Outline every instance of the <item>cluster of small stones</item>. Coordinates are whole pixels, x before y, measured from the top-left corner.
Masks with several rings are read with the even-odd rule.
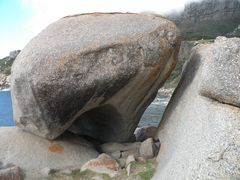
[[[138,163],[144,167],[151,166],[150,171],[153,171],[155,167],[155,162],[160,146],[160,141],[154,139],[155,134],[157,131],[157,127],[150,126],[148,127],[138,128],[135,132],[135,136],[136,142],[128,143],[118,143],[114,142],[106,143],[99,145],[95,148],[101,153],[97,158],[90,160],[84,164],[81,168],[77,167],[73,167],[61,169],[48,169],[50,168],[43,169],[42,174],[47,177],[51,176],[49,177],[60,179],[64,176],[71,176],[75,173],[79,177],[83,176],[88,174],[88,176],[101,175],[105,176],[109,178],[117,178],[123,175],[127,177],[136,177],[136,168],[134,168]],[[152,172],[151,177],[154,174]]]
[[[154,137],[157,131],[157,127],[150,126],[148,127],[137,128],[134,134],[135,141],[133,142],[124,143],[110,142],[102,144],[95,143],[96,149],[99,153],[98,157],[90,160],[81,166],[69,166],[58,169],[47,167],[39,170],[42,178],[49,178],[64,179],[65,176],[73,176],[74,173],[77,178],[82,178],[82,176],[105,176],[108,178],[122,178],[129,177],[134,179],[139,176],[142,180],[141,175],[145,173],[149,178],[152,177],[155,167],[156,156],[157,156],[160,146],[160,141]],[[21,180],[25,178],[24,174],[24,169],[13,164],[2,164],[0,161],[0,180]]]

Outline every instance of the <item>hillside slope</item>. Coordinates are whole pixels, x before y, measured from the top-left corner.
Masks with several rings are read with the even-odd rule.
[[[179,28],[182,33],[183,38],[186,40],[194,40],[201,39],[214,38],[218,36],[238,36],[240,33],[232,33],[237,29],[240,24],[240,0],[202,0],[204,1],[190,3],[185,6],[184,11],[178,14],[171,14],[167,16],[170,20],[174,21]]]
[[[11,51],[7,57],[0,59],[0,73],[6,75],[10,75],[11,71],[11,67],[15,59],[20,52],[20,50],[13,50],[15,51]]]

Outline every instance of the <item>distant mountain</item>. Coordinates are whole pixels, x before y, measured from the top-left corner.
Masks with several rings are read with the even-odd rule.
[[[193,40],[210,38],[214,38],[221,35],[226,36],[239,36],[239,30],[238,28],[240,24],[240,0],[204,0],[199,2],[193,2],[186,5],[182,13],[175,14],[171,14],[167,16],[170,20],[174,21],[179,28],[182,33],[183,38],[186,40]]]

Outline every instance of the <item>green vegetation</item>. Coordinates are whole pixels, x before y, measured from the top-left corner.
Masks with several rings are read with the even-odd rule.
[[[175,67],[175,68],[170,75],[166,81],[164,85],[165,88],[175,88],[179,82],[181,77],[182,68],[184,64],[185,61],[178,61]]]
[[[154,171],[153,165],[150,163],[146,163],[132,162],[135,164],[132,164],[134,171],[139,172],[135,175],[141,178],[139,179],[145,180],[149,180],[153,177]]]
[[[210,39],[214,39],[218,36],[230,36],[230,34],[239,24],[239,18],[236,19],[228,20],[219,21],[221,20],[215,21],[211,20],[202,22],[194,23],[187,23],[179,24],[178,26],[180,30],[182,33],[183,40],[191,40]],[[237,32],[236,34],[233,36],[237,36]]]
[[[80,180],[78,179],[85,180],[91,180],[96,178],[94,177],[102,178],[100,179],[107,180],[112,180],[110,179],[119,180],[126,179],[133,180],[137,180],[135,179],[142,180],[150,180],[152,177],[154,173],[155,167],[155,162],[156,161],[152,160],[145,163],[141,162],[136,162],[136,161],[131,163],[131,171],[130,176],[127,176],[127,172],[126,169],[123,169],[119,170],[119,172],[116,176],[112,178],[108,175],[106,174],[102,174],[96,173],[92,171],[88,170],[80,172],[82,171],[78,170],[74,170],[69,174],[64,173],[60,171],[58,173],[57,171],[49,176],[47,179],[50,180]]]
[[[0,73],[7,74],[5,75],[10,75],[11,73],[11,67],[15,59],[11,59],[8,55],[8,57],[6,57],[2,59],[0,59]]]
[[[87,180],[92,179],[97,176],[102,178],[104,180],[108,180],[112,179],[106,174],[99,174],[89,170],[83,171],[82,172],[79,170],[74,170],[69,174],[58,172],[55,173],[50,175],[47,179],[50,180],[63,180],[67,179],[72,180],[79,180],[79,179],[83,180]]]

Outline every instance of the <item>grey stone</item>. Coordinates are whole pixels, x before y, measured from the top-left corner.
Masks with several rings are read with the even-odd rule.
[[[128,166],[130,163],[135,161],[135,159],[134,155],[129,155],[126,160],[126,165]]]
[[[117,159],[117,161],[122,169],[126,167],[126,159],[122,158],[118,158],[120,159]]]
[[[0,144],[0,158],[3,164],[14,164],[22,169],[26,175],[26,179],[34,179],[43,177],[41,170],[47,167],[51,170],[52,169],[59,169],[64,168],[70,166],[82,166],[86,162],[91,159],[97,157],[98,153],[94,149],[90,143],[81,138],[74,136],[76,135],[65,134],[54,141],[50,141],[42,138],[38,136],[33,135],[20,129],[16,127],[0,127],[0,135],[1,139]]]
[[[127,173],[127,176],[130,176],[131,172],[131,164],[128,164],[126,169]]]
[[[103,177],[97,176],[95,176],[91,179],[96,180],[104,180]]]
[[[23,179],[21,175],[19,167],[15,166],[7,168],[3,169],[0,169],[0,179],[3,180],[21,180]]]
[[[158,150],[157,149],[156,145],[155,145],[153,140],[152,138],[148,138],[148,139],[142,142],[139,150],[141,157],[145,158],[146,159],[150,159],[154,157],[156,155],[157,155]]]
[[[46,167],[41,170],[41,174],[43,177],[47,177],[55,172],[55,170],[48,167]]]
[[[140,147],[139,145],[139,148],[131,149],[123,151],[122,150],[121,156],[122,158],[126,158],[130,155],[134,155],[135,157],[139,157],[140,155],[139,149]]]
[[[229,99],[229,94],[225,94],[228,90],[232,88],[231,93],[234,96],[237,91],[239,97],[239,81],[234,77],[239,76],[239,71],[236,67],[240,63],[239,52],[237,50],[240,45],[239,39],[232,39],[218,38],[215,43],[211,45],[203,45],[196,47],[190,59],[187,63],[184,70],[182,78],[178,86],[173,95],[162,119],[159,128],[158,136],[161,141],[161,148],[158,155],[158,166],[153,179],[235,179],[239,179],[240,175],[240,135],[239,131],[240,123],[240,106],[236,106],[237,103],[231,104],[223,103],[215,99],[217,94],[221,94],[224,100]],[[203,87],[211,87],[212,85],[217,88],[208,96],[204,96],[201,92]],[[222,79],[222,89],[215,84],[219,82],[219,79]],[[204,72],[208,72],[207,76],[214,79],[214,81],[209,81]],[[222,65],[229,65],[223,68]]]
[[[136,160],[139,162],[146,163],[148,161],[146,159],[140,156],[141,157],[136,157]]]
[[[164,82],[176,64],[180,41],[178,30],[173,23],[159,16],[127,13],[93,13],[68,16],[50,25],[28,43],[17,57],[12,67],[11,90],[13,105],[13,113],[16,125],[27,131],[49,139],[54,139],[68,129],[78,134],[86,135],[105,142],[116,141],[120,142],[127,141],[133,134],[144,111],[154,98],[159,88]]]
[[[110,155],[110,156],[115,159],[121,158],[121,156],[122,156],[120,151],[116,151],[108,154]]]
[[[181,44],[178,56],[178,61],[183,62],[187,61],[190,57],[192,48],[196,46],[199,42],[197,41],[182,41]]]
[[[71,169],[65,168],[67,169],[63,169],[59,171],[61,174],[71,174],[73,172],[72,169]]]
[[[131,150],[139,149],[139,148],[141,144],[140,142],[130,143],[122,143],[108,142],[110,143],[105,143],[100,146],[99,149],[101,152],[108,153],[113,153],[119,151],[121,152]]]
[[[228,39],[224,37],[218,37],[215,42],[211,47],[211,51],[208,51],[208,58],[206,58],[206,62],[208,65],[203,69],[202,76],[202,81],[200,85],[200,93],[203,95],[224,103],[229,104],[240,107],[240,59],[239,61],[240,55],[240,39],[236,38],[232,39]]]
[[[140,128],[139,128],[135,130],[134,134],[136,138],[137,143],[138,142],[141,142],[149,138],[154,138],[158,128],[154,126],[148,126]]]
[[[99,149],[101,152],[108,153],[113,153],[117,151],[126,150],[127,147],[121,143],[111,142],[107,143],[105,143],[101,145],[100,145]]]

